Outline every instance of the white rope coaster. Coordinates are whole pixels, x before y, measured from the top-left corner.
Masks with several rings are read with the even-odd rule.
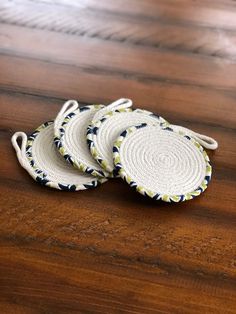
[[[59,153],[54,143],[54,139],[53,122],[51,121],[43,124],[33,132],[33,134],[27,138],[27,135],[23,132],[16,132],[12,137],[12,144],[16,151],[18,159],[22,167],[39,183],[46,186],[62,190],[69,190],[73,191],[82,190],[95,187],[99,184],[108,180],[104,178],[99,179],[87,174],[82,173],[77,170],[67,163],[66,163],[64,159]],[[20,137],[22,141],[20,147],[17,141]]]
[[[112,153],[113,145],[120,133],[129,127],[135,125],[142,123],[158,123],[162,125],[164,124],[167,125],[167,121],[161,117],[156,115],[151,112],[141,109],[137,109],[133,111],[129,108],[124,108],[111,111],[106,114],[98,119],[95,117],[90,125],[89,125],[87,133],[87,141],[92,155],[97,162],[108,172],[109,172],[111,177],[116,176]]]
[[[120,176],[132,187],[140,193],[148,196],[156,200],[162,200],[168,202],[177,202],[189,200],[199,195],[206,189],[211,177],[212,169],[207,155],[202,146],[191,137],[187,135],[182,135],[169,127],[162,128],[156,125],[147,125],[144,124],[131,127],[121,133],[114,145],[113,152],[114,163]]]
[[[131,106],[132,102],[127,99],[121,99],[106,107],[103,105],[94,105],[79,107],[79,104],[75,100],[70,100],[65,103],[55,119],[54,126],[55,143],[62,156],[75,167],[84,172],[99,177],[107,177],[108,173],[101,167],[91,155],[86,142],[86,134],[88,125],[94,117],[98,118],[107,112],[116,108],[121,108]]]

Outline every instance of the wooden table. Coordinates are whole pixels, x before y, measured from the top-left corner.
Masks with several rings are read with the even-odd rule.
[[[236,144],[236,2],[229,0],[188,0],[118,0],[88,1],[64,0],[20,0],[4,1],[0,1],[0,107],[1,111],[0,240],[0,313],[202,313],[236,313]],[[145,198],[133,191],[121,180],[111,180],[97,189],[75,193],[69,193],[48,189],[37,185],[19,165],[10,142],[11,135],[18,130],[30,132],[43,122],[55,117],[65,99],[77,99],[83,103],[108,103],[121,97],[130,97],[136,106],[154,111],[173,123],[180,124],[213,137],[219,141],[219,150],[209,153],[214,168],[213,179],[206,193],[192,201],[176,204],[159,203]]]

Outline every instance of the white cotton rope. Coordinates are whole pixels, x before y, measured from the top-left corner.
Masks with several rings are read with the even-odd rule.
[[[92,156],[87,146],[86,138],[87,128],[92,119],[99,117],[109,111],[128,107],[132,105],[132,100],[122,98],[105,107],[104,105],[93,105],[80,107],[76,101],[70,100],[65,103],[55,119],[54,133],[56,145],[59,151],[64,157],[68,161],[74,166],[85,173],[100,177],[107,177],[108,173],[102,168],[100,166]]]
[[[54,143],[54,126],[52,121],[45,123],[38,128],[32,135],[27,138],[27,135],[23,132],[17,132],[11,137],[12,144],[16,151],[17,157],[21,165],[35,180],[43,185],[63,190],[81,190],[94,187],[101,183],[106,181],[106,179],[98,179],[90,175],[82,173],[67,163],[59,153]],[[17,143],[21,138],[21,145]]]
[[[104,115],[98,120],[94,119],[88,128],[87,137],[88,144],[92,155],[97,161],[106,171],[110,173],[110,176],[115,176],[113,159],[112,152],[113,145],[115,141],[121,132],[126,129],[130,126],[142,123],[155,123],[166,124],[167,122],[166,120],[159,116],[154,115],[153,113],[142,109],[137,109],[133,111],[129,108],[122,108],[122,109],[110,112]]]
[[[93,118],[93,121],[96,121],[100,119],[107,113],[111,111],[118,110],[120,110],[132,107],[132,100],[124,98],[120,98],[122,99],[119,99],[110,104],[97,112],[95,114]]]
[[[116,167],[119,174],[130,186],[134,188],[140,193],[155,199],[170,202],[177,202],[191,199],[199,195],[206,189],[211,177],[211,168],[208,157],[201,145],[192,138],[188,136],[184,136],[169,127],[164,128],[157,125],[142,125],[140,126],[133,126],[122,132],[116,141],[113,148],[113,156]]]
[[[210,137],[193,131],[187,128],[180,126],[171,124],[170,126],[173,130],[183,134],[185,135],[189,135],[192,137],[205,148],[211,150],[215,150],[218,148],[218,144],[216,140]]]

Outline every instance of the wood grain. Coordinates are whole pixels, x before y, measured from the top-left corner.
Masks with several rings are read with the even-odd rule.
[[[0,22],[8,24],[21,26],[36,29],[48,30],[54,32],[62,33],[79,37],[85,37],[102,39],[111,42],[124,42],[136,45],[153,47],[161,49],[185,53],[201,54],[207,56],[215,56],[232,59],[235,59],[235,39],[236,24],[233,25],[234,32],[226,26],[219,29],[216,20],[213,25],[203,24],[196,21],[177,21],[175,15],[175,20],[168,21],[168,15],[173,11],[173,6],[169,6],[164,3],[160,3],[154,7],[155,15],[151,17],[139,14],[139,18],[131,12],[114,10],[114,5],[108,11],[109,1],[103,1],[100,7],[97,2],[87,2],[86,5],[75,6],[72,10],[68,3],[64,1],[64,5],[54,7],[51,11],[51,4],[43,2],[28,2],[24,1],[17,5],[13,12],[9,12],[9,6],[13,7],[12,3],[1,7],[0,14]],[[233,11],[231,20],[235,21],[236,15]],[[218,8],[208,9],[214,13]],[[23,15],[25,11],[29,12],[28,16]],[[229,18],[229,12],[227,12],[227,22]],[[104,25],[104,18],[108,22]],[[222,16],[222,9],[219,14]],[[123,8],[119,5],[119,9]]]
[[[236,5],[234,1],[148,0],[87,1],[63,0],[13,0],[0,2],[0,103],[1,123],[0,132],[1,154],[0,183],[0,313],[197,313],[236,313],[236,128],[235,92],[236,82]],[[44,188],[36,184],[18,164],[9,139],[15,131],[22,130],[29,133],[44,121],[54,118],[65,99],[74,98],[85,104],[106,103],[121,97],[131,97],[136,106],[154,111],[173,123],[180,124],[216,138],[219,142],[219,150],[209,153],[213,166],[213,179],[205,194],[193,201],[180,204],[155,203],[134,192],[121,180],[111,180],[97,189],[75,193],[68,193]]]

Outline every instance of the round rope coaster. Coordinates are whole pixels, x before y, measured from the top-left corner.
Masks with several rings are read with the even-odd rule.
[[[123,131],[129,127],[135,125],[142,123],[158,123],[161,125],[167,125],[168,123],[165,119],[152,113],[152,112],[140,109],[137,109],[133,111],[129,108],[119,109],[109,112],[102,117],[98,120],[93,119],[92,123],[89,126],[87,132],[87,142],[91,153],[94,158],[106,171],[110,173],[110,177],[113,177],[117,175],[114,167],[112,151],[114,142],[120,134]]]
[[[27,135],[23,132],[16,132],[12,137],[12,144],[16,151],[18,159],[22,167],[39,183],[46,186],[62,190],[68,190],[73,191],[82,190],[95,187],[99,184],[108,180],[104,178],[96,178],[90,175],[82,173],[69,165],[59,153],[54,143],[53,121],[50,121],[43,124],[38,128],[27,138]],[[20,147],[17,141],[20,137],[22,141]]]
[[[118,107],[119,108],[132,105],[131,101],[127,99],[121,99],[106,107],[103,105],[92,105],[80,107],[76,101],[70,100],[65,103],[55,119],[54,128],[55,143],[60,153],[70,164],[79,169],[79,170],[91,175],[101,177],[107,177],[108,173],[102,168],[91,155],[86,140],[87,127],[94,117],[98,118],[114,108]]]
[[[191,137],[187,135],[182,135],[169,127],[158,127],[154,125],[143,124],[138,126],[133,126],[122,132],[116,141],[113,148],[113,153],[114,163],[119,174],[128,184],[142,194],[150,197],[156,200],[162,200],[168,202],[179,202],[191,199],[199,195],[206,189],[211,177],[212,170],[208,156],[200,144]]]

